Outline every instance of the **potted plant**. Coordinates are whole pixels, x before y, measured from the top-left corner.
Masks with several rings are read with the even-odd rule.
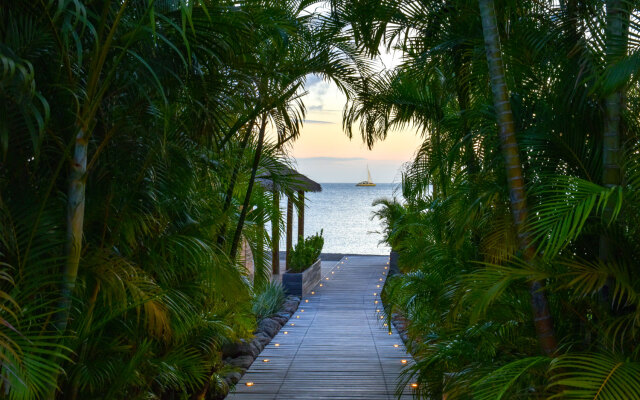
[[[321,276],[321,265],[319,257],[323,247],[324,240],[321,232],[306,238],[300,237],[295,247],[291,250],[286,271],[282,278],[282,283],[287,293],[291,295],[302,297],[308,293],[320,282]]]

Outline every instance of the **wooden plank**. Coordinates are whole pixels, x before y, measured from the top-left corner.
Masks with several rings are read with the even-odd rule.
[[[323,262],[321,286],[314,287],[313,293],[303,299],[298,310],[258,357],[231,394],[226,398],[235,400],[302,399],[396,399],[395,393],[399,375],[412,361],[395,330],[389,336],[389,328],[384,326],[385,318],[380,318],[382,309],[379,294],[388,270],[388,256],[353,256],[344,258],[334,265],[328,267]],[[411,388],[405,387],[401,399],[411,399]]]

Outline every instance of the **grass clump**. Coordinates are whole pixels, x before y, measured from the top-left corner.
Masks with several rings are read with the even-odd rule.
[[[252,304],[252,310],[257,320],[259,320],[270,316],[278,312],[285,300],[285,293],[281,284],[276,282],[269,282],[261,285],[256,289]]]
[[[320,232],[310,236],[305,239],[300,237],[297,244],[292,250],[290,254],[289,267],[288,269],[293,272],[301,272],[310,267],[319,257],[324,244],[323,231],[322,229]]]

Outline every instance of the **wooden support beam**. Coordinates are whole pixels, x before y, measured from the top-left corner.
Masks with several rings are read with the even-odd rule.
[[[288,270],[290,257],[290,252],[292,248],[292,234],[293,212],[293,202],[292,195],[287,195],[287,210],[286,233],[286,266]]]
[[[279,193],[276,191],[273,192],[273,197],[274,217],[271,222],[272,222],[272,274],[277,276],[280,272],[279,253],[279,200]]]
[[[303,237],[304,239],[304,218],[305,196],[304,191],[299,191],[298,194],[299,203],[298,216],[298,238]]]

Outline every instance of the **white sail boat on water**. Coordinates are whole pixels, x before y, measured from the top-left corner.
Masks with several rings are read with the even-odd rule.
[[[376,184],[372,182],[371,175],[368,166],[367,167],[367,174],[368,178],[367,181],[363,181],[356,184],[356,186],[376,186]]]

